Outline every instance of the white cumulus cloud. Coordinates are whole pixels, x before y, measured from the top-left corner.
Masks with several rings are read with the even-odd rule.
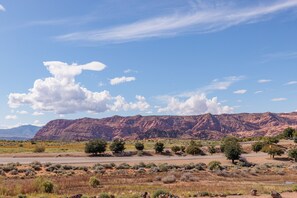
[[[113,105],[110,106],[110,110],[114,111],[118,111],[122,110],[126,111],[131,110],[137,110],[144,111],[149,109],[150,107],[150,106],[146,101],[145,97],[138,95],[136,97],[136,102],[126,102],[125,98],[121,96],[119,96],[115,97],[115,101]]]
[[[239,89],[241,90],[237,90],[232,93],[236,94],[244,94],[248,91],[244,89]]]
[[[75,77],[80,74],[84,70],[99,71],[103,70],[106,66],[99,62],[93,62],[83,65],[79,65],[75,64],[69,65],[65,63],[57,61],[44,62],[44,65],[52,75],[52,77],[48,77],[44,79],[37,79],[34,83],[33,87],[26,93],[10,93],[8,103],[11,108],[17,108],[21,105],[30,105],[36,112],[32,115],[40,115],[40,112],[45,111],[50,111],[59,114],[67,114],[79,112],[85,112],[89,111],[98,113],[112,110],[111,106],[116,100],[117,102],[119,96],[113,98],[107,90],[99,92],[92,92],[75,81]],[[124,107],[127,109],[145,109],[140,105],[144,102],[143,98],[136,98],[139,100],[135,103],[129,103],[129,108]]]
[[[218,102],[217,97],[214,97],[210,99],[207,98],[205,94],[201,93],[197,93],[187,98],[171,97],[167,97],[167,106],[158,108],[158,112],[161,113],[171,113],[181,115],[194,115],[207,113],[218,114],[229,113],[233,112],[233,108],[228,106],[225,106]]]
[[[115,85],[124,83],[134,81],[137,79],[135,77],[131,77],[121,76],[123,77],[118,77],[111,79],[110,78],[110,83],[111,85]]]

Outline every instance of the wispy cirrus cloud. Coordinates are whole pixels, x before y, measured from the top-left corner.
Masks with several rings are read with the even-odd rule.
[[[288,99],[286,98],[274,98],[272,99],[271,100],[271,101],[276,102],[286,101]]]
[[[286,85],[293,85],[297,84],[297,81],[290,81],[286,83],[284,84]]]
[[[56,37],[58,40],[67,41],[116,42],[114,43],[126,42],[150,38],[165,37],[170,37],[182,34],[191,33],[206,33],[220,31],[233,26],[261,21],[266,17],[282,11],[297,7],[297,0],[279,0],[272,3],[263,3],[259,5],[241,8],[239,5],[232,6],[228,5],[219,5],[213,6],[205,4],[208,6],[197,6],[197,8],[193,9],[194,5],[187,12],[181,11],[174,14],[147,19],[136,22],[103,29],[80,32],[75,32],[58,36]]]
[[[244,89],[239,89],[241,90],[237,90],[232,93],[236,94],[244,94],[248,91]]]
[[[124,83],[134,81],[137,79],[134,77],[129,77],[123,76],[121,77],[117,77],[110,80],[110,84],[113,85],[121,84]]]
[[[267,79],[262,79],[258,80],[258,82],[259,83],[263,84],[264,83],[268,83],[272,81],[273,80]]]
[[[0,4],[0,11],[6,11],[6,10],[4,6]]]
[[[267,62],[275,60],[284,60],[297,59],[297,51],[290,51],[286,52],[278,52],[274,53],[266,54],[263,56],[264,60],[263,62]]]

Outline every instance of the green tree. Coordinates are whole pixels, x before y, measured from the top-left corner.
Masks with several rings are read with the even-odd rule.
[[[224,152],[225,146],[225,145],[231,143],[229,142],[234,143],[232,142],[236,143],[240,141],[235,137],[233,136],[228,136],[224,138],[223,138],[222,142],[220,146],[221,152]]]
[[[266,137],[265,144],[271,145],[269,144],[276,144],[280,141],[279,140],[277,137],[268,137],[267,139]]]
[[[135,145],[136,150],[141,151],[145,150],[144,149],[144,144],[140,142],[136,142]]]
[[[110,148],[111,151],[115,153],[120,153],[124,151],[125,149],[125,141],[122,139],[116,139],[114,140],[113,140],[109,148]]]
[[[295,162],[297,162],[297,148],[294,148],[288,151],[288,155],[289,157],[294,159]]]
[[[182,149],[178,146],[172,146],[171,148],[172,152],[176,153],[180,151]]]
[[[292,139],[294,134],[295,134],[295,129],[294,129],[290,127],[286,128],[283,132],[283,136],[287,139]]]
[[[232,160],[233,165],[236,162],[234,161],[239,159],[241,154],[242,154],[242,149],[240,144],[237,140],[236,142],[233,138],[233,140],[231,140],[224,142],[224,153],[227,158],[227,159]]]
[[[97,155],[99,153],[104,153],[106,150],[107,142],[105,140],[99,139],[95,139],[97,140],[90,140],[87,144],[86,142],[85,148],[85,152],[87,153],[91,153],[95,155]]]
[[[257,142],[256,142],[252,144],[252,150],[257,153],[257,152],[261,151],[265,144],[263,143],[265,142],[259,142],[261,141]]]
[[[271,158],[272,156],[273,160],[276,155],[281,156],[283,153],[284,155],[284,149],[279,146],[275,144],[267,144],[269,145],[265,145],[262,150],[264,152],[269,154]]]
[[[155,152],[158,153],[162,153],[164,149],[164,143],[161,142],[157,142],[154,146]]]

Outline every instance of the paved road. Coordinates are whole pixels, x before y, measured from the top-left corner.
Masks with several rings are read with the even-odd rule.
[[[0,157],[0,164],[5,164],[13,162],[18,162],[22,164],[26,164],[30,163],[34,161],[38,161],[42,163],[48,163],[46,162],[65,164],[84,164],[105,163],[110,163],[112,162],[117,163],[121,163],[126,162],[126,163],[149,162],[156,162],[164,161],[168,162],[175,161],[180,161],[203,160],[220,160],[225,159],[224,155],[201,156],[161,156],[146,156],[140,157],[136,156],[130,157]],[[263,153],[253,153],[251,154],[245,154],[242,156],[249,158],[267,156],[267,154]]]

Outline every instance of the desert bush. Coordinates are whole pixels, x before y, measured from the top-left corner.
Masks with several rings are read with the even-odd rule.
[[[40,144],[36,144],[38,145],[35,145],[33,152],[37,153],[41,153],[45,152],[45,146]]]
[[[28,177],[32,176],[35,176],[36,174],[36,172],[34,170],[30,169],[26,169],[25,172],[25,176],[30,176]]]
[[[157,190],[154,192],[152,197],[154,198],[158,198],[160,195],[164,195],[168,194],[168,192],[164,190],[160,189],[158,190]]]
[[[157,166],[157,165],[153,163],[148,163],[147,165],[146,163],[146,168],[158,167]]]
[[[290,127],[286,128],[283,132],[283,134],[284,138],[288,139],[292,139],[294,135],[296,132],[296,130]]]
[[[34,184],[33,184],[35,189],[37,192],[46,193],[53,193],[54,188],[54,184],[51,181],[47,180],[46,179],[42,177],[39,177],[34,180]]]
[[[120,153],[124,151],[125,149],[125,141],[121,139],[116,139],[111,143],[110,147],[109,147],[112,152],[116,153]]]
[[[17,169],[14,169],[9,172],[11,175],[18,175],[19,173]]]
[[[34,170],[38,171],[42,169],[42,164],[40,162],[36,161],[33,162],[29,164]]]
[[[143,151],[144,149],[144,144],[140,142],[136,142],[135,145],[136,150],[139,151]]]
[[[208,168],[210,170],[221,170],[222,169],[221,164],[221,162],[217,161],[211,161],[210,163],[209,161]]]
[[[180,178],[181,181],[189,182],[192,181],[190,182],[197,181],[198,181],[198,178],[196,177],[191,173],[184,173]]]
[[[172,152],[176,153],[180,151],[182,149],[178,146],[172,146],[171,149]]]
[[[111,196],[107,193],[101,193],[99,196],[99,198],[111,198]]]
[[[158,143],[155,143],[154,148],[155,152],[158,153],[162,153],[164,149],[164,143],[160,142],[156,142]]]
[[[215,153],[216,153],[216,149],[214,145],[209,145],[208,147],[208,151],[211,155]]]
[[[261,151],[264,146],[265,146],[264,142],[261,142],[259,141],[252,144],[252,150],[257,153],[257,152]]]
[[[167,163],[163,163],[165,164],[161,164],[158,166],[158,170],[161,172],[167,172],[169,169],[169,167]]]
[[[200,191],[199,196],[204,197],[211,196],[211,193],[207,192],[201,192]]]
[[[276,137],[269,137],[265,139],[264,143],[269,145],[274,144],[275,144],[279,143],[279,139]]]
[[[195,169],[200,170],[205,170],[207,167],[208,166],[204,163],[199,163],[195,164]]]
[[[107,142],[105,140],[99,139],[95,139],[97,140],[90,140],[87,144],[86,142],[85,149],[85,153],[90,153],[96,155],[99,153],[104,153],[106,150]]]
[[[96,188],[100,186],[100,180],[95,177],[90,177],[89,181],[89,185],[94,188]]]
[[[195,155],[202,155],[204,154],[202,150],[200,149],[199,145],[194,144],[190,144],[186,149],[186,153],[188,154]]]
[[[27,196],[22,194],[17,196],[19,198],[27,198]]]
[[[123,163],[121,164],[117,166],[116,165],[116,169],[129,169],[132,167],[130,165],[126,163]]]
[[[288,155],[289,157],[294,159],[295,162],[297,162],[297,148],[293,148],[295,149],[292,149],[288,151]]]
[[[173,175],[167,175],[169,176],[164,176],[166,177],[162,178],[162,182],[165,184],[169,184],[177,182],[176,181],[176,177]]]

